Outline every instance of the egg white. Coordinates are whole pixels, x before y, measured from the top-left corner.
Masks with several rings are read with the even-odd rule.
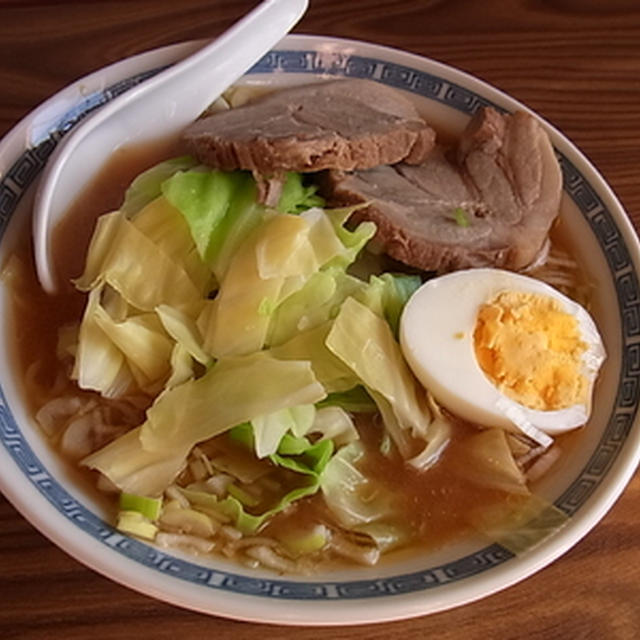
[[[420,287],[405,305],[400,324],[400,342],[405,358],[416,376],[440,404],[465,420],[485,426],[499,427],[512,431],[522,431],[547,447],[551,442],[549,435],[558,434],[585,424],[590,414],[593,386],[599,369],[605,357],[605,350],[596,325],[584,308],[544,282],[523,275],[496,269],[487,268],[460,271],[432,279]],[[578,322],[582,339],[587,346],[582,358],[582,372],[588,383],[587,401],[563,409],[547,411],[530,409],[510,398],[498,389],[482,370],[476,358],[473,340],[473,334],[480,305],[490,301],[504,290],[548,296],[556,300],[564,311],[572,315]]]

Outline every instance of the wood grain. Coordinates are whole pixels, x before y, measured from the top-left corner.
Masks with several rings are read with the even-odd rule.
[[[433,0],[413,1],[369,0],[311,0],[311,9],[295,31],[361,39],[402,48],[451,64],[488,81],[530,106],[575,141],[611,184],[638,229],[640,220],[640,4],[635,0]],[[640,479],[637,475],[604,520],[566,555],[526,581],[476,603],[436,615],[381,625],[336,629],[325,632],[335,639],[437,638],[441,640],[487,638],[545,640],[552,638],[625,640],[640,637]],[[89,0],[72,2],[27,0],[19,2],[0,1],[0,136],[46,97],[80,76],[123,57],[166,44],[215,35],[255,3],[245,0]],[[201,637],[241,640],[276,638],[317,639],[320,630],[266,627],[196,614],[158,602],[115,584],[78,564],[35,531],[4,499],[0,497],[0,637],[4,639],[95,638],[99,639]]]

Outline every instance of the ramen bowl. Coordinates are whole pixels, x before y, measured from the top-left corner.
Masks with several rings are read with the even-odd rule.
[[[160,548],[115,530],[100,499],[49,446],[27,408],[12,351],[13,332],[10,293],[5,281],[0,282],[0,339],[4,356],[0,373],[0,489],[22,514],[47,537],[80,562],[122,584],[153,597],[200,612],[265,623],[335,625],[379,622],[433,613],[479,599],[526,578],[563,554],[596,525],[626,486],[640,458],[640,429],[636,417],[640,397],[638,351],[640,328],[639,249],[636,235],[619,201],[592,165],[563,135],[545,123],[565,178],[561,217],[577,259],[594,289],[590,307],[603,337],[608,356],[598,383],[591,418],[560,466],[552,468],[536,487],[536,492],[564,514],[563,523],[532,537],[520,536],[518,545],[474,535],[429,552],[394,556],[376,566],[348,568],[306,576],[279,576],[270,571],[249,569],[216,557],[193,556]],[[404,91],[437,128],[453,134],[460,133],[472,114],[484,104],[506,111],[526,108],[515,100],[467,74],[425,58],[371,44],[316,36],[288,36],[249,71],[240,83],[269,89],[334,77],[369,78]],[[186,43],[146,53],[110,66],[76,82],[47,101],[17,125],[0,145],[0,264],[5,264],[20,234],[28,233],[34,188],[42,168],[59,140],[90,112],[197,48],[198,43]]]

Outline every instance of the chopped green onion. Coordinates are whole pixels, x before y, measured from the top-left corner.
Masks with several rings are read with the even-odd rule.
[[[120,495],[119,506],[121,511],[138,512],[149,520],[154,521],[159,517],[162,506],[162,498],[152,498],[123,492]]]
[[[307,530],[302,529],[284,533],[277,537],[291,553],[296,556],[315,552],[321,549],[327,544],[329,537],[329,530],[323,524],[319,524]]]
[[[466,212],[462,207],[455,208],[453,213],[456,224],[464,228],[469,227],[471,224]]]
[[[235,498],[244,506],[253,507],[259,504],[259,500],[241,488],[234,484],[230,484],[228,487],[228,493]]]
[[[118,513],[117,529],[123,532],[143,538],[153,540],[158,530],[159,529],[138,511],[131,511],[123,510]]]
[[[161,523],[181,532],[207,538],[214,534],[216,528],[211,518],[204,513],[190,508],[173,508],[162,512]]]

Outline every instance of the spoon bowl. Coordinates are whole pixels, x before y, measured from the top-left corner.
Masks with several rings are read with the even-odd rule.
[[[120,147],[160,138],[168,139],[177,135],[226,89],[249,69],[292,29],[306,11],[308,0],[266,0],[212,42],[188,57],[120,96],[98,111],[79,126],[58,146],[44,170],[35,198],[33,220],[34,253],[38,277],[44,290],[51,294],[56,292],[60,284],[53,258],[52,243],[53,229],[77,196],[96,174],[110,155]]]

